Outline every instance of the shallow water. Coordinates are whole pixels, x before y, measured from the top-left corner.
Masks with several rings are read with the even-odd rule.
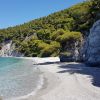
[[[28,94],[36,90],[37,87],[39,83],[40,77],[40,72],[37,68],[37,67],[33,65],[31,60],[22,59],[16,58],[0,58],[0,96],[5,99],[9,99],[11,98],[23,96]]]

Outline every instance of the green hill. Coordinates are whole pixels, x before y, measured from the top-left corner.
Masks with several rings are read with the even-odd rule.
[[[84,2],[79,4],[78,4],[70,8],[57,12],[42,18],[36,19],[24,24],[13,27],[10,27],[6,29],[1,29],[0,32],[0,43],[10,40],[12,40],[16,47],[16,51],[23,53],[26,56],[40,56],[44,57],[51,56],[55,56],[59,55],[60,51],[61,52],[67,51],[66,50],[70,43],[71,49],[76,41],[80,42],[82,35],[84,36],[88,35],[87,33],[94,22],[98,18],[93,18],[91,13],[91,7],[92,2]]]

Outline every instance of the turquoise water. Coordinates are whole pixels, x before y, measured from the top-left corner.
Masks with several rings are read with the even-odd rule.
[[[16,58],[0,58],[0,96],[3,96],[1,97],[5,99],[9,99],[11,98],[23,96],[28,94],[34,91],[35,91],[36,88],[40,79],[40,71],[36,68],[37,67],[33,65],[31,60],[22,59]]]

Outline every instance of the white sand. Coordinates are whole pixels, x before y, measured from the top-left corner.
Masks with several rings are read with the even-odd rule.
[[[27,97],[26,99],[20,99],[23,100],[100,100],[100,69],[98,68],[86,67],[85,65],[76,63],[59,63],[59,58],[55,57],[56,58],[50,57],[52,58],[31,58],[36,62],[34,63],[39,64],[38,67],[43,73],[45,81],[44,84],[43,88],[36,93],[36,95]]]

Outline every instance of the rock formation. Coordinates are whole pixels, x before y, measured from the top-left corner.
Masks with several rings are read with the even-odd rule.
[[[68,52],[64,53],[61,53],[59,57],[61,62],[68,62],[79,61],[80,59],[79,54],[79,50],[81,46],[81,40],[80,42],[76,41],[77,42],[73,43],[73,48],[69,48],[69,52],[67,49],[66,51]],[[66,53],[67,53],[67,54],[66,55]]]
[[[100,20],[95,23],[94,24],[92,28],[90,29],[90,33],[85,42],[82,50],[82,60],[87,64],[92,66],[96,66],[100,65]]]
[[[5,41],[7,42],[2,43],[0,51],[0,57],[18,57],[23,56],[23,55],[15,50],[15,45],[11,42],[13,41]]]

